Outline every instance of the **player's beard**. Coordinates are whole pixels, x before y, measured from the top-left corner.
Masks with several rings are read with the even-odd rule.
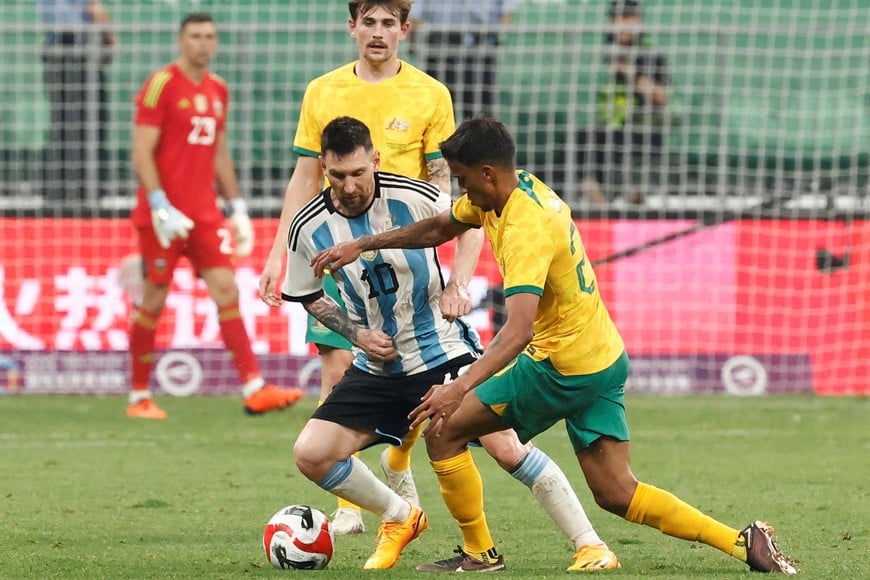
[[[342,205],[347,213],[351,215],[359,215],[365,209],[366,201],[366,196],[357,196],[355,197],[342,199]]]

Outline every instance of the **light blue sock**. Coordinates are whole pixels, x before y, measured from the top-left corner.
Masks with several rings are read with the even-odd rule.
[[[343,461],[336,463],[333,467],[321,481],[316,484],[327,491],[331,491],[347,479],[350,475],[353,468],[353,464],[351,460],[354,457],[353,456]]]
[[[355,504],[375,514],[387,521],[401,521],[407,518],[410,512],[410,505],[402,499],[375,475],[371,471],[360,459],[351,456],[347,459],[337,463],[317,485],[339,497]]]
[[[515,478],[527,486],[531,486],[545,468],[550,460],[549,456],[545,453],[534,446],[520,463],[510,474]]]
[[[528,487],[536,499],[537,503],[541,506],[577,549],[586,545],[595,545],[603,543],[588,518],[579,499],[561,469],[541,450],[533,448],[511,475]]]

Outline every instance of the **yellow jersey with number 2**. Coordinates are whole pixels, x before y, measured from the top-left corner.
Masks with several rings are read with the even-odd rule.
[[[534,326],[534,336],[526,352],[537,360],[549,359],[557,371],[565,375],[585,375],[602,371],[614,363],[624,350],[624,343],[600,296],[597,280],[568,206],[544,183],[528,172],[518,170],[519,185],[511,194],[501,214],[483,210],[473,205],[465,194],[451,207],[451,218],[458,222],[484,228],[504,280],[505,296],[528,292],[540,296]]]

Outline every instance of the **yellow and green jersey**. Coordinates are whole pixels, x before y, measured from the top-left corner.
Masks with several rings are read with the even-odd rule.
[[[540,296],[529,353],[537,360],[549,359],[557,371],[565,375],[584,375],[599,372],[613,364],[624,351],[624,344],[600,296],[596,277],[568,207],[548,186],[526,171],[520,170],[518,187],[513,191],[500,215],[473,206],[465,194],[452,206],[451,217],[458,222],[484,228],[504,281],[505,296],[527,292]]]
[[[365,82],[355,74],[355,61],[315,79],[308,86],[304,95],[293,150],[300,155],[316,156],[320,154],[321,134],[326,125],[336,117],[349,116],[362,121],[370,129],[374,146],[381,154],[380,170],[409,177],[428,180],[426,162],[441,157],[439,145],[455,131],[455,125],[450,92],[442,83],[404,61],[396,76],[376,83]]]

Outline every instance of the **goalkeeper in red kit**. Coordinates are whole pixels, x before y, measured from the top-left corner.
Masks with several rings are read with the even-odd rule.
[[[221,334],[241,380],[245,409],[251,415],[286,407],[301,399],[301,389],[284,389],[264,383],[240,313],[238,288],[234,278],[234,258],[249,255],[253,247],[253,231],[244,200],[240,196],[237,178],[227,143],[226,124],[229,93],[224,81],[207,69],[218,47],[216,24],[207,13],[193,13],[184,18],[178,36],[179,56],[173,63],[151,74],[136,98],[132,159],[139,181],[137,204],[131,216],[137,229],[144,270],[144,293],[133,317],[130,334],[132,381],[127,416],[162,420],[167,414],[153,402],[148,386],[152,366],[157,323],[166,301],[178,258],[186,255],[217,305]],[[226,226],[225,212],[229,217],[235,240]],[[225,207],[218,207],[216,185]]]

